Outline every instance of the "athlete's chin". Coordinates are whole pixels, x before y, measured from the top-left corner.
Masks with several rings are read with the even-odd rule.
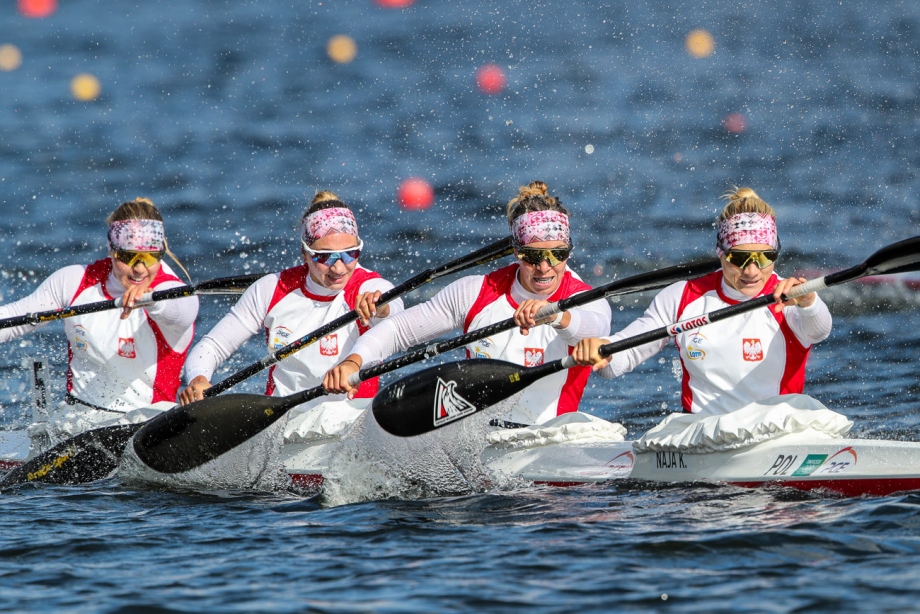
[[[348,280],[348,276],[336,277],[334,278],[327,276],[325,278],[325,288],[332,290],[340,290],[344,288]]]

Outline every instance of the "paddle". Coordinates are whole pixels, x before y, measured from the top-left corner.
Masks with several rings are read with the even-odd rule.
[[[474,267],[513,253],[511,238],[506,237],[470,254],[435,268],[427,269],[381,295],[377,303],[378,308],[403,295],[437,278]],[[358,317],[357,311],[352,310],[299,339],[270,353],[258,361],[242,369],[210,387],[203,393],[205,397],[212,397],[243,381],[324,337],[334,331],[355,321]]]
[[[207,399],[174,409],[154,417],[138,432],[134,440],[134,452],[148,467],[163,473],[177,473],[195,468],[231,450],[270,426],[291,408],[327,394],[320,385],[285,397],[239,394]],[[548,306],[536,316],[541,319],[563,309],[569,309],[608,296],[654,289],[714,270],[719,265],[714,259],[703,262],[681,265],[638,275],[591,290]],[[485,337],[515,327],[514,319],[509,319],[449,340],[429,346],[365,369],[351,376],[350,382],[354,385]]]
[[[406,437],[424,434],[491,406],[513,395],[536,381],[553,373],[576,366],[571,356],[560,360],[529,368],[499,360],[479,359],[444,364],[415,373],[387,386],[377,394],[372,405],[375,418],[382,428],[394,435]],[[857,266],[797,285],[785,296],[786,300],[870,275],[890,274],[920,270],[920,237],[915,237],[882,248]],[[599,352],[603,357],[662,339],[743,313],[768,306],[775,302],[771,294],[691,318],[632,337],[601,346]]]
[[[144,424],[113,425],[87,431],[60,443],[7,474],[0,482],[0,489],[29,481],[38,481],[48,483],[82,483],[104,478],[114,471],[128,441]],[[383,294],[376,305],[382,305],[437,278],[495,260],[513,252],[511,237],[505,237],[479,250],[443,265],[422,272]],[[255,363],[208,389],[204,395],[209,397],[257,373],[339,328],[353,322],[359,316],[355,311],[351,311],[298,340],[277,350]],[[185,414],[175,407],[177,413],[174,423],[170,422],[168,428],[173,428],[182,421]],[[226,403],[218,400],[216,405],[220,407],[234,403],[232,399]],[[258,395],[234,395],[238,397],[269,398]],[[202,410],[202,415],[208,415],[207,406]],[[224,421],[218,417],[210,416],[218,422]],[[200,401],[187,407],[205,403]]]
[[[145,293],[135,301],[135,306],[145,306],[159,301],[186,297],[201,294],[220,294],[239,293],[265,274],[251,274],[242,276],[226,277],[207,281],[191,286],[187,285]],[[12,317],[0,320],[0,329],[21,326],[29,324],[34,325],[50,321],[103,311],[123,308],[122,297],[115,299],[70,307],[62,309],[39,312]]]

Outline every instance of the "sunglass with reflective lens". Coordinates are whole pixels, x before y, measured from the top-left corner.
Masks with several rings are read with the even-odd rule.
[[[541,249],[519,247],[515,249],[515,254],[518,259],[533,266],[538,266],[545,260],[553,267],[566,261],[570,256],[572,249],[567,247],[563,248]]]
[[[156,252],[134,251],[122,250],[116,250],[113,254],[114,258],[132,268],[139,262],[144,264],[146,268],[150,268],[157,264],[163,258],[164,252],[160,251]]]
[[[726,261],[742,269],[746,268],[752,261],[760,270],[768,267],[776,261],[778,257],[778,250],[755,251],[741,250],[730,250],[724,254]]]
[[[304,244],[304,249],[314,263],[320,264],[331,267],[340,259],[346,266],[358,259],[364,246],[363,240],[359,240],[359,244],[355,247],[344,250],[312,250]]]

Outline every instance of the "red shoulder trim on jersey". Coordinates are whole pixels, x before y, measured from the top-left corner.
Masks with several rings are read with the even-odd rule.
[[[306,295],[305,283],[308,272],[306,265],[301,265],[284,270],[279,273],[279,279],[277,283],[266,313],[270,312],[274,306],[286,296],[297,289],[302,289]]]
[[[345,296],[345,301],[349,308],[353,310],[362,285],[367,281],[371,279],[378,279],[382,277],[379,273],[366,269],[357,267],[343,289]]]
[[[720,290],[722,282],[722,271],[718,270],[701,277],[686,282],[675,319],[680,320],[685,309],[689,304],[698,299],[707,293],[715,290],[721,294]]]
[[[568,298],[577,293],[592,289],[591,286],[576,278],[570,270],[565,270],[562,281],[556,292],[547,300],[550,302],[556,302]]]
[[[183,282],[180,278],[175,275],[165,272],[162,266],[159,269],[150,286],[151,289],[154,288],[163,283],[176,281]]]
[[[350,310],[354,310],[361,286],[370,279],[381,278],[379,274],[373,271],[361,268],[356,268],[343,290],[345,294],[345,301]],[[379,387],[375,378],[375,383],[364,387],[364,381],[357,391],[362,394],[361,398],[373,397]],[[359,319],[357,324],[359,335],[363,335],[370,327],[364,326]]]
[[[469,332],[469,328],[474,318],[487,306],[502,296],[509,294],[519,267],[517,264],[511,264],[486,275],[476,300],[464,319],[464,333]]]
[[[511,298],[510,293],[520,265],[513,264],[497,270],[486,275],[480,292],[464,321],[464,333],[469,332],[469,328],[474,318],[487,306],[505,295],[509,303],[514,309],[519,305]],[[559,287],[554,294],[547,299],[550,302],[556,302],[569,297],[579,292],[590,290],[591,286],[577,279],[570,271],[566,269]]]
[[[99,284],[104,295],[107,299],[112,300],[111,296],[107,291],[105,283],[109,275],[112,271],[113,265],[110,258],[106,258],[98,260],[87,266],[80,284],[70,301],[70,305],[74,304],[80,294],[89,288]]]

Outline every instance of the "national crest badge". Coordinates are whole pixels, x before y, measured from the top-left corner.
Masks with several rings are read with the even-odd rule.
[[[122,357],[132,359],[136,358],[136,353],[135,340],[132,338],[118,338],[118,355]]]
[[[320,354],[324,356],[335,356],[339,354],[337,334],[335,333],[322,338],[319,343],[320,347]]]
[[[760,339],[752,338],[745,338],[742,343],[743,355],[743,360],[754,362],[763,360],[764,356],[762,344]]]
[[[524,367],[533,367],[541,365],[544,363],[544,356],[545,352],[544,348],[524,348]]]

